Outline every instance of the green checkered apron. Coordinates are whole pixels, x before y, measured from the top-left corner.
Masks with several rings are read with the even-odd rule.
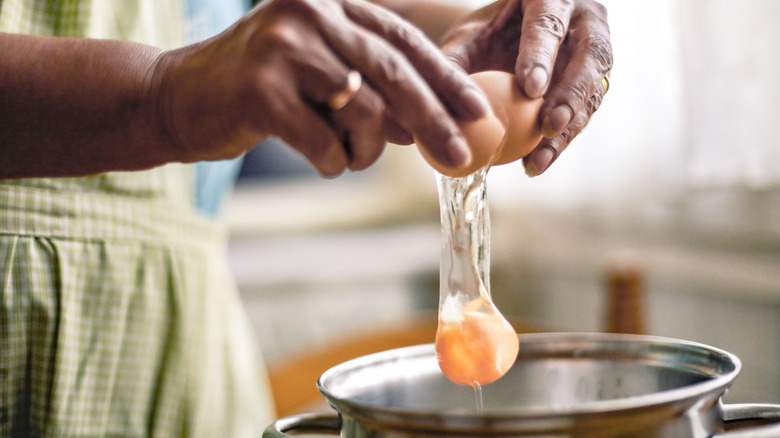
[[[79,178],[0,180],[0,433],[0,437],[258,437],[273,415],[251,330],[225,261],[226,230],[193,212],[192,166],[173,164],[142,172],[119,172]],[[59,0],[0,0],[0,31],[99,37],[117,36],[168,47],[177,43],[171,30],[179,28],[180,6],[163,0]]]

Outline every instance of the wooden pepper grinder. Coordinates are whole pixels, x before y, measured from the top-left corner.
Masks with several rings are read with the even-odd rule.
[[[606,331],[612,333],[637,334],[644,334],[643,301],[644,288],[642,268],[636,263],[621,263],[609,265],[606,271],[606,277],[608,289],[608,303],[606,319]]]

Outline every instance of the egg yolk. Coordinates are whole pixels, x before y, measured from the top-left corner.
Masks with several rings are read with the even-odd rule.
[[[448,318],[440,316],[435,346],[440,367],[443,373],[454,383],[471,386],[488,384],[502,377],[513,365],[519,350],[519,341],[513,327],[494,309],[493,304],[481,297],[470,302],[457,318]]]

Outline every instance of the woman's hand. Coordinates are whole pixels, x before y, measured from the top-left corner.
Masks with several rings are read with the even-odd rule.
[[[538,146],[524,160],[527,175],[535,176],[544,172],[588,122],[593,113],[597,110],[606,91],[602,81],[612,68],[613,58],[606,9],[594,0],[500,0],[473,13],[452,27],[441,41],[442,49],[447,56],[468,73],[489,70],[500,70],[515,73],[518,84],[530,98],[544,96],[539,122],[545,136]]]
[[[177,154],[189,161],[216,159],[239,155],[267,136],[277,136],[305,155],[321,174],[329,176],[339,174],[346,168],[354,170],[366,168],[379,158],[386,140],[409,144],[414,136],[438,162],[451,167],[465,166],[470,159],[470,153],[453,119],[473,120],[482,116],[488,107],[484,96],[463,72],[452,65],[420,31],[379,7],[360,0],[270,0],[257,7],[227,31],[205,42],[162,54],[155,70],[155,93],[160,101],[164,129],[179,148]],[[347,87],[348,76],[353,69],[362,75],[362,85],[342,109],[329,107],[329,100]]]

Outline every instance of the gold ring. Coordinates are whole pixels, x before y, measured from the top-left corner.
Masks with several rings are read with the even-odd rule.
[[[354,97],[362,86],[362,75],[356,70],[351,70],[347,73],[345,81],[347,83],[343,89],[332,94],[328,100],[328,105],[333,111],[337,111],[345,107]]]
[[[601,83],[604,91],[604,94],[606,94],[609,89],[610,84],[609,81],[608,76],[605,75],[602,79]]]

